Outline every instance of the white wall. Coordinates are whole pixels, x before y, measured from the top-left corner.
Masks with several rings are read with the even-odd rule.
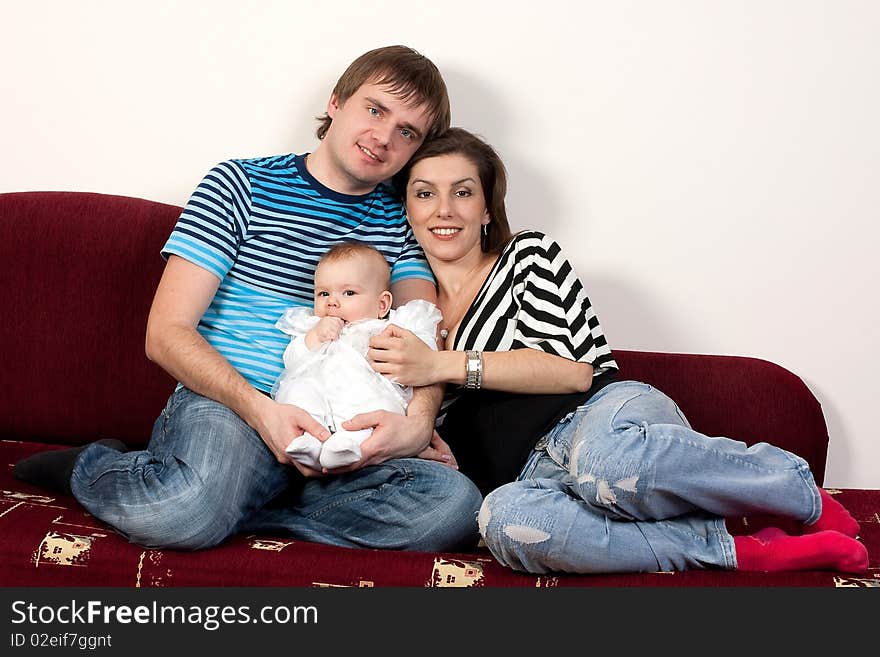
[[[3,1],[1,5],[0,76],[0,191],[82,190],[131,195],[182,205],[207,169],[223,159],[307,150],[313,146],[314,115],[321,113],[333,83],[352,58],[373,47],[395,43],[409,44],[433,59],[445,74],[452,97],[455,123],[480,132],[496,145],[510,167],[510,211],[514,228],[539,227],[562,241],[584,280],[613,348],[747,355],[769,359],[800,375],[822,403],[832,436],[826,485],[880,489],[880,450],[873,411],[880,405],[875,373],[880,369],[876,248],[880,234],[880,88],[880,3],[864,0],[815,0],[567,2],[380,1],[286,2],[202,2]]]

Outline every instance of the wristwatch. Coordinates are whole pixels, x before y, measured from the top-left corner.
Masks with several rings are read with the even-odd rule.
[[[464,387],[468,389],[480,389],[482,381],[482,366],[483,368],[482,353],[479,351],[469,350],[465,352],[466,354],[466,375]]]

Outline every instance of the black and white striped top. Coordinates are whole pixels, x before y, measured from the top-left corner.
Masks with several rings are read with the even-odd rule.
[[[524,348],[533,348],[573,360],[593,364],[594,377],[618,368],[583,286],[557,243],[539,231],[525,231],[514,236],[497,260],[460,323],[451,348],[456,350],[503,351]]]
[[[514,236],[499,257],[460,323],[451,348],[457,350],[504,351],[526,348],[537,349],[579,362],[590,363],[594,369],[594,384],[588,392],[571,395],[514,394],[483,390],[473,391],[457,387],[448,389],[438,423],[438,431],[452,447],[462,471],[486,490],[516,478],[529,452],[541,437],[561,416],[580,405],[605,384],[611,381],[618,367],[581,282],[556,242],[539,231],[525,231]]]

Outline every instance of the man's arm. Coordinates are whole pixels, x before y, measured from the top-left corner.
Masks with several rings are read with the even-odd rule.
[[[437,305],[437,294],[435,285],[429,281],[423,279],[409,278],[392,284],[391,289],[395,308],[399,307],[415,299],[422,299]]]
[[[207,343],[197,330],[198,323],[217,291],[220,281],[214,274],[178,256],[170,255],[153,300],[147,323],[145,348],[147,356],[187,387],[230,408],[257,431],[279,462],[292,463],[284,450],[291,440],[305,430],[320,438],[326,438],[328,432],[309,415],[295,406],[278,404],[249,384],[222,355]],[[306,475],[314,472],[294,462]]]

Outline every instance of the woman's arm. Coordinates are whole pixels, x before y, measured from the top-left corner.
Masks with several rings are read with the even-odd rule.
[[[531,348],[524,348],[503,352],[483,352],[482,388],[517,393],[551,394],[581,392],[588,390],[592,382],[593,368],[590,364],[578,362]],[[410,331],[391,325],[381,334],[372,338],[367,356],[375,370],[404,385],[423,386],[438,383],[464,384],[466,376],[466,354],[462,351],[432,351]]]
[[[522,348],[504,352],[482,352],[483,367],[481,387],[486,389],[518,393],[550,394],[584,392],[590,388],[593,376],[593,366],[587,363],[580,363],[558,356],[529,348]],[[438,352],[446,361],[443,365],[444,379],[447,383],[464,384],[466,375],[465,352],[457,351]]]

